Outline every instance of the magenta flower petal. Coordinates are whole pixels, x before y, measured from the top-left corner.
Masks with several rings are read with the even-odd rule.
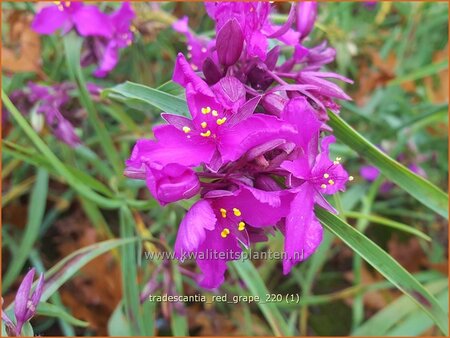
[[[100,78],[105,77],[117,64],[119,57],[119,51],[116,42],[112,39],[107,45],[103,53],[97,69],[94,71],[93,75]]]
[[[193,205],[186,214],[180,225],[177,236],[174,250],[177,256],[178,257],[182,257],[184,252],[191,252],[197,250],[201,244],[205,241],[207,230],[214,230],[217,220],[215,214],[209,202],[205,200],[200,200]]]
[[[111,23],[107,15],[101,12],[98,7],[90,5],[83,6],[72,14],[73,21],[78,32],[82,36],[100,36],[108,38],[112,37],[113,32],[113,28]]]
[[[197,259],[197,263],[202,273],[198,280],[200,286],[209,289],[214,289],[218,287],[223,283],[225,271],[227,270],[227,261],[232,260],[231,258],[237,259],[242,250],[239,245],[237,240],[231,236],[224,238],[221,235],[222,229],[217,228],[211,231],[208,231],[207,239],[199,246],[199,253],[205,253],[205,259]],[[230,256],[229,259],[221,259],[218,253],[222,253]],[[217,257],[208,257],[207,253],[216,253]]]
[[[244,86],[237,78],[229,76],[223,78],[211,88],[216,96],[216,100],[226,109],[232,110],[233,112],[237,112],[242,105],[246,102],[246,94]]]
[[[62,27],[68,22],[70,21],[70,15],[65,11],[60,9],[53,4],[43,8],[38,12],[34,18],[32,25],[32,29],[38,33],[46,35],[52,34]]]
[[[300,34],[300,39],[302,40],[308,36],[312,29],[313,29],[317,14],[317,6],[318,6],[317,2],[309,1],[303,1],[299,3],[297,9],[297,29]]]
[[[368,181],[372,181],[376,180],[379,176],[380,172],[376,167],[372,166],[362,166],[360,169],[360,174],[364,179]]]
[[[285,236],[285,251],[287,256],[283,263],[283,273],[287,275],[296,263],[304,260],[310,256],[317,248],[322,240],[323,230],[319,222],[314,214],[314,201],[313,197],[315,193],[314,188],[309,184],[305,183],[301,187],[295,198],[292,202],[289,215],[286,217]]]

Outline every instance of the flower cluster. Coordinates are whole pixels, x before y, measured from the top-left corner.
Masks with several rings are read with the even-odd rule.
[[[42,295],[44,284],[44,276],[42,273],[40,276],[35,289],[31,292],[32,285],[35,273],[35,269],[33,268],[27,273],[17,291],[14,303],[14,307],[15,323],[10,319],[6,313],[2,309],[2,320],[10,332],[9,333],[16,336],[20,336],[22,331],[23,325],[29,321],[34,315]]]
[[[75,110],[73,104],[72,93],[76,87],[74,83],[64,82],[50,86],[38,85],[30,81],[26,87],[13,91],[10,95],[11,100],[21,112],[29,114],[33,128],[38,132],[42,131],[44,119],[51,131],[57,138],[71,147],[76,147],[81,143],[79,137],[75,131],[74,124],[79,125],[83,119],[83,114]],[[100,92],[100,88],[93,84],[88,84],[87,88],[90,94],[94,96],[98,96]],[[7,111],[3,110],[3,116],[7,116]]]
[[[59,29],[63,35],[74,29],[81,36],[85,37],[85,50],[81,62],[82,66],[87,66],[93,64],[99,65],[94,72],[94,76],[99,77],[104,77],[115,67],[118,62],[120,49],[132,44],[134,35],[134,28],[131,23],[135,16],[134,12],[129,3],[125,2],[115,12],[108,14],[103,13],[94,5],[85,5],[81,2],[61,1],[54,1],[53,3],[41,9],[34,19],[32,27],[37,33],[46,35],[55,33]]]
[[[126,163],[125,176],[145,180],[151,193],[162,205],[199,196],[180,223],[174,251],[179,258],[186,252],[228,252],[227,257],[234,257],[252,244],[267,240],[267,235],[279,229],[285,237],[283,271],[286,275],[295,264],[311,255],[321,242],[323,230],[313,211],[316,204],[332,212],[336,212],[323,196],[345,189],[346,182],[351,179],[340,163],[340,158],[330,159],[328,146],[335,141],[333,135],[322,135],[332,130],[326,125],[328,109],[338,114],[340,108],[335,99],[350,99],[339,86],[328,79],[335,79],[352,82],[338,74],[321,71],[322,66],[333,61],[336,52],[324,42],[311,48],[304,45],[314,25],[317,11],[317,3],[305,2],[293,4],[285,24],[278,26],[271,22],[272,5],[267,2],[209,2],[205,4],[209,16],[215,21],[217,35],[213,39],[197,36],[189,30],[187,18],[183,18],[174,25],[175,30],[186,34],[188,55],[178,54],[172,79],[185,88],[190,117],[165,113],[161,115],[167,123],[153,127],[154,139],[139,139]],[[199,279],[200,285],[206,288],[217,288],[223,281],[229,258],[221,259],[196,259],[202,273]]]

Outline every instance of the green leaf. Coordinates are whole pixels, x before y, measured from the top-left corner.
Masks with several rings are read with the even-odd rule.
[[[279,336],[289,336],[290,335],[289,327],[276,305],[276,303],[265,303],[266,296],[269,292],[254,265],[248,260],[240,260],[231,262],[241,278],[247,286],[252,295],[259,296],[261,300],[258,304],[260,309],[273,331],[274,335]]]
[[[140,307],[139,284],[137,284],[138,279],[137,262],[136,260],[138,253],[135,243],[134,244],[122,247],[120,251],[121,257],[122,284],[123,286],[123,296],[124,312],[128,321],[132,335],[138,335],[142,332],[145,325],[141,314]],[[120,234],[123,238],[134,236],[135,222],[130,210],[125,205],[120,210]]]
[[[400,222],[394,221],[384,217],[362,213],[356,212],[345,212],[344,215],[345,217],[361,219],[365,219],[372,222],[390,227],[416,236],[428,241],[431,241],[431,238],[427,235],[419,230],[411,226],[409,226]]]
[[[329,115],[330,119],[329,124],[333,129],[336,137],[374,165],[390,180],[395,183],[423,204],[436,212],[444,218],[448,219],[448,195],[427,180],[411,171],[385,154],[356,131],[337,115],[330,112]]]
[[[402,323],[409,315],[418,313],[423,314],[423,311],[420,311],[416,304],[407,296],[404,295],[392,302],[369,319],[351,334],[355,336],[383,336],[387,335],[388,331],[392,329],[397,325]],[[448,286],[448,279],[441,279],[433,282],[426,285],[429,292],[435,295],[444,291]],[[405,332],[401,333],[397,330],[397,336],[410,336]]]
[[[119,301],[119,303],[109,319],[107,324],[109,336],[115,336],[124,337],[131,336],[131,332],[130,328],[129,323],[127,319],[123,313],[123,303]]]
[[[7,95],[6,95],[2,89],[2,100],[5,106],[8,110],[13,118],[29,138],[36,147],[52,166],[54,167],[55,171],[65,179],[67,183],[73,187],[75,191],[96,203],[101,207],[108,209],[114,209],[119,207],[124,203],[120,200],[110,199],[96,193],[84,185],[83,182],[76,179],[62,162],[52,151],[48,146],[31,127],[22,115],[13,104]]]
[[[97,257],[115,248],[133,243],[139,240],[139,238],[125,238],[123,239],[116,239],[100,242],[80,249],[67,256],[45,273],[45,279],[44,290],[41,297],[41,302],[47,301],[51,295],[57,291],[61,286],[69,280],[85,265]],[[8,306],[7,310],[14,308],[14,301]],[[33,283],[33,287],[36,287],[37,281]]]
[[[138,84],[126,81],[126,82],[102,91],[102,96],[108,96],[109,98],[118,100],[133,108],[147,112],[154,107],[165,112],[174,114],[187,116],[189,113],[187,105],[185,100],[176,96],[166,93],[162,91]]]
[[[435,298],[406,270],[396,261],[376,244],[364,235],[336,216],[320,208],[316,208],[316,214],[325,228],[332,232],[390,281],[399,289],[408,296],[425,311],[441,330],[444,334],[448,335],[448,318],[447,314],[441,307]]]
[[[36,312],[39,315],[50,317],[58,318],[65,321],[70,324],[81,327],[85,327],[89,326],[89,323],[78,319],[74,317],[65,311],[60,307],[53,304],[44,302],[39,302]]]
[[[64,46],[66,59],[70,77],[77,85],[79,93],[79,98],[83,106],[87,110],[89,123],[93,126],[95,131],[98,136],[105,155],[108,160],[110,165],[116,169],[116,173],[122,177],[123,166],[123,162],[118,153],[111,138],[111,135],[101,119],[87,89],[87,86],[80,66],[81,50],[83,39],[75,33],[72,32],[64,36]]]
[[[7,290],[14,281],[22,269],[27,259],[28,255],[39,235],[40,227],[44,216],[47,199],[48,187],[48,172],[43,169],[39,169],[37,175],[36,182],[31,193],[30,202],[28,210],[28,217],[26,226],[16,255],[14,255],[11,261],[8,265],[9,267],[3,279],[2,290],[3,291]]]

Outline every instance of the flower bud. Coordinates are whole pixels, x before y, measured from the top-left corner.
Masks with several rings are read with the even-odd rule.
[[[317,3],[310,1],[303,1],[298,4],[297,10],[297,29],[300,34],[300,41],[301,41],[308,36],[312,29],[317,15]]]
[[[155,164],[148,166],[147,177],[147,185],[152,194],[159,202],[162,205],[184,199],[189,199],[198,193],[200,189],[200,183],[194,171],[187,167],[174,163],[163,166],[159,166]]]
[[[243,49],[244,37],[240,26],[236,19],[231,19],[225,23],[218,33],[216,41],[216,47],[219,60],[220,63],[225,66],[230,66],[234,64],[239,58]]]

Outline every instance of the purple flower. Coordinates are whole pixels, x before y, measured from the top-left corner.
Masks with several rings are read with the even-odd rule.
[[[185,35],[187,40],[187,48],[188,52],[187,56],[193,69],[196,71],[199,69],[202,69],[204,62],[208,56],[212,56],[212,51],[215,42],[208,38],[204,37],[200,37],[191,32],[188,26],[188,17],[184,15],[184,17],[175,22],[172,26],[174,30]]]
[[[209,2],[205,4],[208,14],[216,23],[216,38],[202,40],[190,31],[185,17],[174,24],[174,29],[186,35],[188,41],[189,63],[182,54],[178,54],[172,80],[185,88],[189,117],[163,113],[162,117],[167,123],[153,128],[154,138],[138,140],[126,165],[125,176],[145,180],[152,195],[163,205],[199,194],[201,198],[189,210],[181,223],[175,245],[176,257],[182,260],[190,253],[197,253],[196,259],[202,273],[199,282],[205,288],[217,288],[223,281],[228,261],[238,259],[243,249],[256,242],[266,240],[266,234],[278,229],[285,235],[285,258],[283,262],[283,273],[288,273],[294,264],[307,258],[316,250],[321,241],[323,230],[313,210],[316,204],[332,212],[336,212],[323,196],[345,190],[346,181],[351,180],[337,157],[334,161],[329,158],[329,145],[335,141],[333,136],[321,137],[320,133],[332,131],[325,123],[328,118],[327,109],[339,113],[339,106],[333,99],[351,99],[333,80],[352,81],[337,74],[322,71],[323,66],[333,61],[336,52],[324,42],[312,48],[300,45],[311,31],[317,12],[317,5],[313,3],[293,4],[285,24],[277,26],[270,22],[270,3]],[[278,63],[281,48],[294,54],[283,63]],[[276,39],[274,48],[268,49],[269,39]],[[224,255],[211,257],[211,251]],[[291,28],[297,22],[298,33]]]
[[[177,258],[182,260],[190,253],[196,252],[197,256],[197,263],[203,273],[198,282],[201,286],[210,289],[217,288],[223,282],[227,261],[239,259],[242,251],[241,245],[247,247],[251,244],[265,239],[263,227],[274,225],[288,212],[284,206],[273,207],[257,198],[254,194],[259,194],[246,188],[242,188],[234,192],[218,191],[217,197],[204,198],[194,204],[186,214],[180,225],[174,249]],[[262,192],[266,194],[275,194],[267,192]]]
[[[51,4],[41,9],[36,15],[32,24],[32,28],[38,33],[47,35],[55,33],[59,28],[64,35],[74,27],[81,36],[101,36],[107,38],[111,37],[111,24],[106,15],[99,10],[96,6],[90,5],[85,5],[81,2],[63,1],[56,1]]]
[[[70,104],[71,98],[69,92],[75,89],[74,85],[69,83],[63,83],[52,86],[44,86],[29,82],[27,87],[15,91],[10,95],[13,102],[21,112],[30,114],[34,111],[37,116],[31,116],[32,124],[38,132],[41,128],[40,122],[32,119],[41,116],[44,118],[47,124],[57,138],[72,147],[77,147],[80,143],[80,139],[76,133],[73,125],[68,119],[69,115],[75,121],[77,116],[74,116],[73,111],[67,111],[67,108]],[[96,88],[90,87],[95,92]]]
[[[82,56],[81,63],[84,67],[94,63],[98,65],[97,69],[94,72],[94,76],[99,77],[105,77],[117,65],[119,58],[119,51],[133,43],[133,29],[131,23],[135,16],[135,14],[129,3],[125,1],[118,10],[106,16],[110,29],[109,37],[93,36],[88,38],[85,44],[87,48],[86,49]]]
[[[369,181],[373,181],[377,179],[380,173],[378,169],[376,167],[372,166],[362,166],[360,169],[360,174],[365,180]]]
[[[25,276],[16,293],[14,304],[15,324],[2,309],[2,319],[10,331],[16,336],[20,336],[22,331],[23,325],[33,317],[42,295],[44,284],[44,277],[42,273],[33,292],[31,290],[35,273],[35,269],[33,267]],[[3,305],[3,298],[2,303]]]
[[[289,100],[282,114],[283,119],[297,126],[298,132],[296,143],[302,150],[300,156],[294,160],[282,163],[281,167],[291,174],[288,180],[288,185],[296,195],[292,202],[290,212],[286,219],[285,230],[285,249],[287,256],[283,263],[283,270],[286,275],[295,263],[305,259],[312,254],[320,243],[322,238],[322,229],[314,213],[314,204],[318,204],[330,211],[334,211],[321,194],[333,194],[340,190],[344,190],[349,176],[340,163],[340,157],[333,161],[329,160],[329,145],[335,141],[334,136],[328,136],[323,139],[320,146],[321,151],[319,153],[319,133],[322,123],[318,120],[314,111],[304,98],[300,97]]]

